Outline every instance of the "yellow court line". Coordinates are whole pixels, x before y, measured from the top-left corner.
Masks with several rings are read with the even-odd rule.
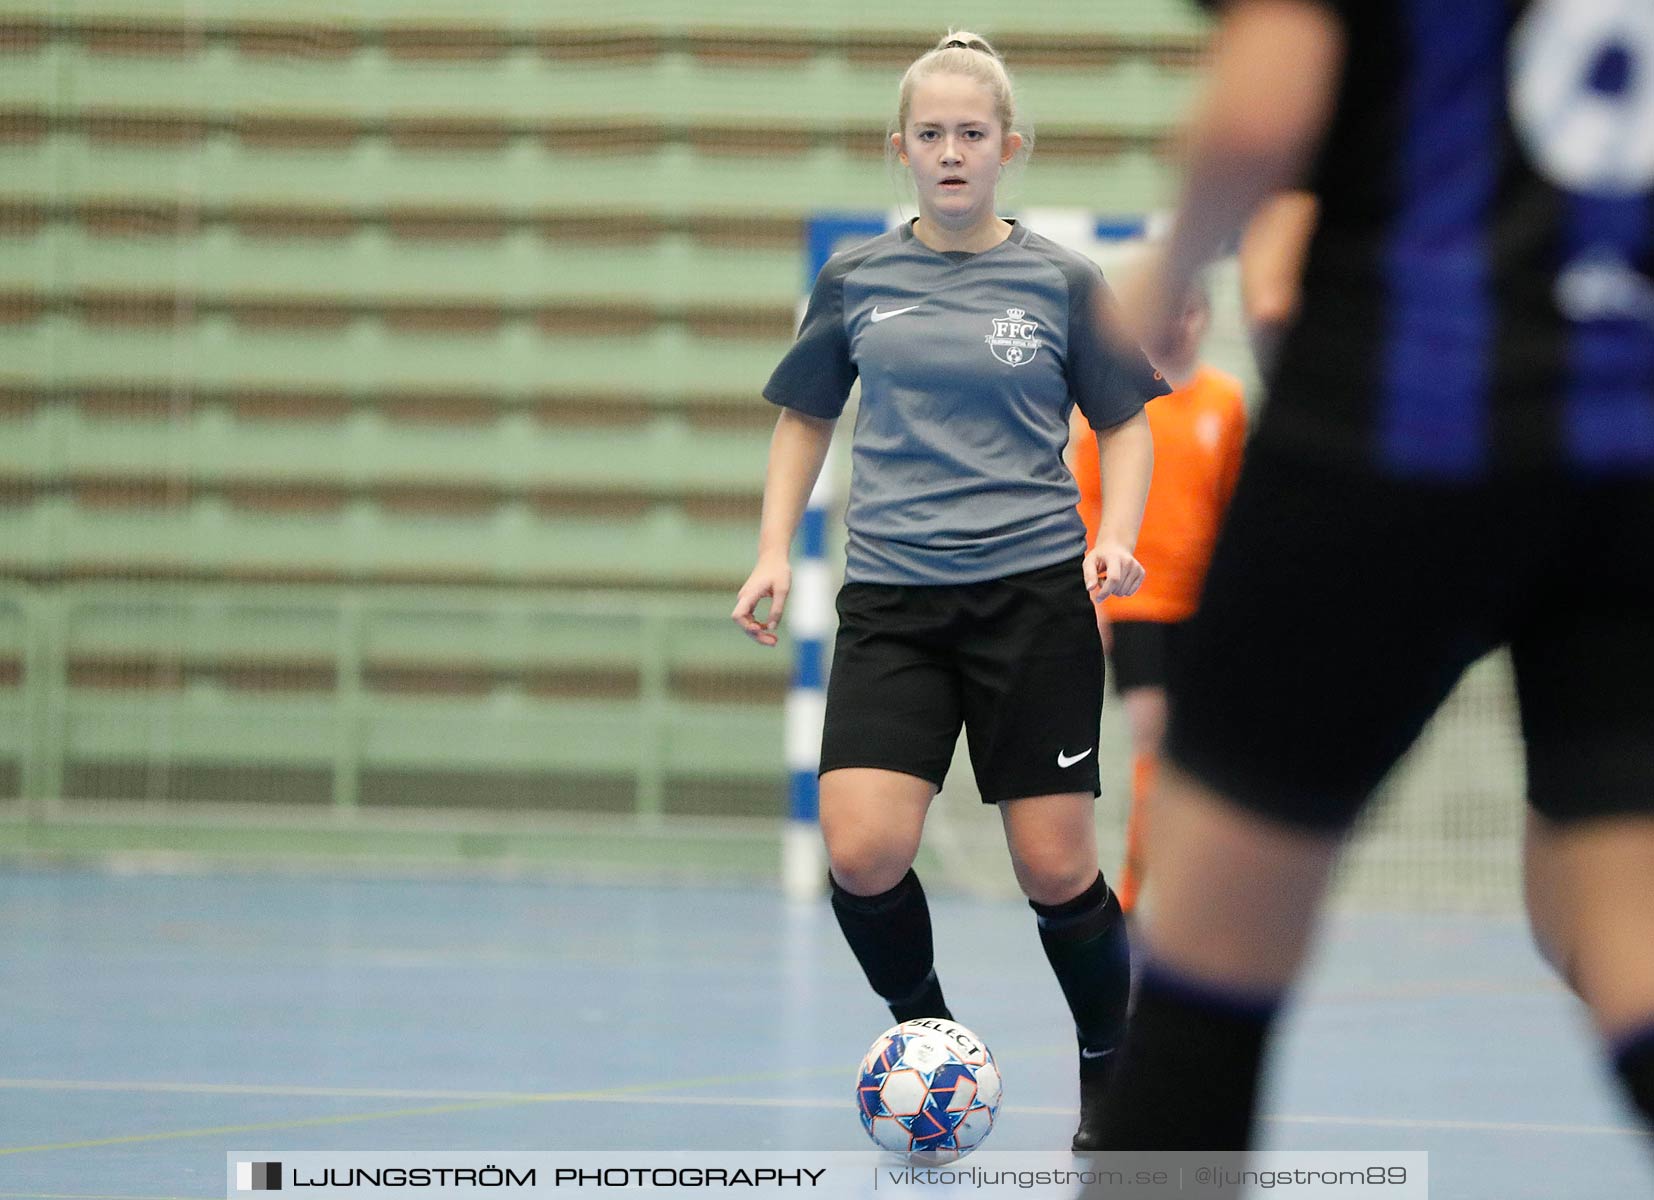
[[[659,1090],[773,1082],[817,1075],[843,1075],[843,1067],[825,1066],[717,1077],[632,1084],[576,1091],[541,1092],[363,1088],[302,1085],[273,1085],[151,1081],[58,1080],[38,1078],[0,1078],[0,1090],[31,1090],[79,1092],[117,1092],[342,1098],[423,1099],[462,1101],[539,1102],[593,1099]]]
[[[274,1085],[191,1082],[99,1080],[63,1080],[40,1078],[0,1078],[0,1091],[19,1090],[74,1092],[114,1092],[302,1098],[336,1098],[506,1102],[527,1103],[622,1099],[641,1092],[687,1088],[778,1082],[805,1078],[837,1076],[849,1079],[853,1071],[834,1065],[730,1076],[631,1084],[578,1091],[543,1092],[373,1088],[308,1085]],[[1072,1047],[1053,1047],[1018,1052],[1018,1058],[1044,1057]]]
[[[555,1092],[475,1091],[432,1089],[405,1089],[186,1082],[95,1080],[59,1080],[39,1078],[0,1078],[0,1090],[24,1090],[74,1092],[109,1092],[272,1097],[425,1100],[498,1103],[623,1102],[648,1098],[646,1093],[687,1088],[770,1083],[817,1077],[851,1077],[844,1067],[835,1065],[731,1076],[623,1085],[608,1088]],[[1019,1058],[1045,1057],[1072,1052],[1071,1045],[1023,1050],[1015,1055]],[[787,1100],[758,1102],[787,1105]],[[706,1103],[721,1103],[717,1098],[707,1098]]]
[[[263,1123],[147,1133],[32,1146],[0,1147],[0,1156],[335,1125],[480,1110],[518,1105],[578,1102],[630,1102],[671,1105],[719,1104],[736,1107],[826,1107],[833,1102],[791,1098],[785,1100],[654,1096],[648,1093],[681,1089],[770,1082],[840,1074],[839,1067],[820,1067],[556,1093],[458,1092],[220,1084],[182,1084],[99,1081],[59,1081],[32,1079],[0,1079],[0,1089],[160,1092],[351,1098],[455,1099],[467,1102],[373,1113],[342,1114]],[[1643,1136],[1645,1131],[1626,1127],[1330,1116],[1264,1115],[1263,1120],[1286,1123],[1450,1130]],[[1450,994],[1479,980],[1434,981],[1438,994]],[[1377,989],[1335,997],[1341,1001],[1391,998]],[[1011,1111],[1048,1114],[1066,1114],[1072,1109],[1012,1106]],[[1019,1057],[1044,1056],[1061,1051],[1057,1046],[1023,1049]]]
[[[109,1146],[345,1124],[488,1109],[525,1104],[618,1099],[655,1090],[721,1086],[792,1079],[804,1074],[821,1074],[837,1068],[816,1068],[805,1071],[776,1072],[631,1085],[580,1092],[509,1095],[502,1099],[371,1113],[345,1114],[270,1122],[126,1135],[69,1142],[0,1148],[0,1157],[24,1153],[94,1148]]]
[[[36,1151],[90,1148],[97,1146],[368,1121],[543,1103],[628,1103],[662,1106],[706,1106],[771,1109],[778,1108],[831,1110],[843,1106],[839,1100],[801,1097],[723,1097],[648,1095],[651,1090],[676,1087],[725,1085],[837,1072],[837,1068],[801,1071],[666,1084],[639,1084],[597,1091],[554,1093],[495,1093],[483,1102],[217,1128],[169,1132],[28,1147],[0,1148],[0,1155]],[[1263,1114],[1261,1120],[1286,1124],[1453,1131],[1641,1137],[1646,1133],[1641,1127],[1362,1116]],[[1066,1116],[1075,1112],[1070,1106],[1008,1105],[1006,1111],[1031,1115]],[[145,1085],[95,1084],[107,1090],[167,1088],[175,1091],[194,1086],[207,1090],[235,1085]],[[0,1087],[28,1084],[50,1085],[51,1081],[0,1080]],[[255,1089],[273,1094],[315,1094],[324,1089],[285,1093],[270,1089]]]
[[[501,1102],[405,1109],[378,1113],[347,1114],[271,1122],[125,1135],[69,1142],[0,1148],[0,1156],[37,1152],[84,1149],[162,1141],[346,1124],[411,1116],[422,1116],[507,1106]]]
[[[511,1101],[537,1099],[547,1094],[521,1092],[333,1087],[323,1086],[194,1083],[177,1083],[146,1081],[91,1081],[18,1078],[0,1080],[0,1090],[29,1090],[75,1092],[114,1092],[303,1098],[348,1098],[471,1101]]]

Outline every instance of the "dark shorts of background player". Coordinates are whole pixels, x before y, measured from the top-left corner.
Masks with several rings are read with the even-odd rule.
[[[1559,822],[1654,810],[1654,479],[1586,481],[1559,475],[1458,486],[1411,481],[1320,463],[1259,441],[1250,453],[1206,581],[1201,610],[1191,619],[1172,669],[1167,757],[1206,786],[1265,816],[1322,833],[1343,830],[1472,662],[1497,646],[1509,645],[1514,664],[1532,807]]]
[[[898,771],[942,786],[963,722],[980,795],[985,804],[1038,795],[1099,791],[1097,753],[1104,671],[1093,606],[1085,590],[1079,557],[1052,566],[991,581],[933,586],[846,583],[838,595],[839,626],[828,688],[820,772],[859,766]]]
[[[1182,623],[1140,620],[1120,620],[1110,622],[1113,649],[1108,658],[1111,681],[1116,692],[1122,694],[1137,688],[1163,688],[1167,685],[1170,659],[1177,651],[1182,632]]]

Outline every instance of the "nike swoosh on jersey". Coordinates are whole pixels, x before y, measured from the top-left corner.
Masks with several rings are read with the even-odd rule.
[[[886,311],[882,311],[876,306],[870,315],[871,322],[877,323],[912,311],[922,305],[914,305],[903,308]]]
[[[1093,747],[1078,754],[1070,756],[1059,750],[1057,761],[1059,768],[1067,768],[1091,755]]]

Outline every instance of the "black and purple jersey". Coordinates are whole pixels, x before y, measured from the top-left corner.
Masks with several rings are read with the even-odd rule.
[[[1310,183],[1321,202],[1321,222],[1307,257],[1300,316],[1283,341],[1259,437],[1319,455],[1364,461],[1397,476],[1453,480],[1554,468],[1593,477],[1654,472],[1654,3],[1596,0],[1321,0],[1346,27],[1347,49],[1335,110]]]

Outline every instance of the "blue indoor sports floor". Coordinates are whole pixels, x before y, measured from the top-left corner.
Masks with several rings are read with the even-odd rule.
[[[888,1022],[842,943],[825,903],[791,908],[771,892],[442,879],[421,881],[254,874],[141,875],[11,867],[0,879],[0,1197],[222,1197],[226,1149],[866,1149],[852,1105],[852,1072],[867,1044]],[[1654,1195],[1654,1164],[1613,1089],[1577,1006],[1546,972],[1516,918],[1387,915],[1342,916],[1329,927],[1317,968],[1285,1030],[1278,1073],[1265,1107],[1267,1140],[1282,1148],[1429,1150],[1432,1196],[1445,1200],[1612,1198]],[[955,1014],[990,1043],[1004,1071],[1007,1100],[991,1143],[999,1150],[1065,1147],[1076,1102],[1071,1028],[1024,905],[933,897],[941,975]]]

